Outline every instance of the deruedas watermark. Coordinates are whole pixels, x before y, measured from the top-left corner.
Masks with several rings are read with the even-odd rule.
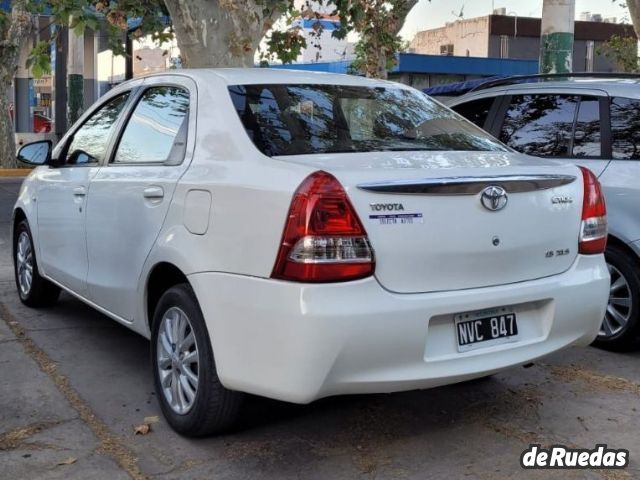
[[[560,445],[553,445],[545,449],[539,444],[531,444],[522,454],[520,458],[521,467],[525,469],[625,469],[629,464],[629,451],[625,449],[611,449],[605,444],[597,444],[594,449],[575,449]]]

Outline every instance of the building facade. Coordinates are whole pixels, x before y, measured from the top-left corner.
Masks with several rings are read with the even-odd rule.
[[[307,47],[303,49],[296,61],[302,63],[337,61],[354,58],[354,43],[350,42],[346,39],[338,39],[331,34],[340,26],[340,21],[339,17],[328,14],[321,14],[319,18],[300,18],[293,22],[292,26],[300,29],[306,43]]]
[[[410,52],[422,54],[479,57],[521,59],[537,60],[539,56],[541,24],[541,19],[537,18],[495,14],[469,19],[459,20],[448,23],[442,27],[418,32],[410,43]],[[616,65],[612,60],[599,53],[599,47],[614,35],[637,38],[631,25],[599,21],[575,21],[573,71],[578,72],[616,72]],[[602,17],[594,16],[597,20]]]

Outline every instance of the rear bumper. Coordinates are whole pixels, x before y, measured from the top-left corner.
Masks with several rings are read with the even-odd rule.
[[[292,402],[306,403],[328,395],[359,393],[377,393],[426,388],[462,381],[526,363],[573,344],[588,345],[596,336],[603,317],[609,290],[609,275],[602,255],[594,256],[578,256],[572,267],[563,274],[537,280],[495,287],[423,294],[395,294],[384,290],[374,278],[341,284],[308,285],[220,273],[197,273],[189,277],[205,316],[221,381],[228,388]],[[518,341],[461,353],[457,351],[453,314],[499,306],[515,306],[520,330]]]

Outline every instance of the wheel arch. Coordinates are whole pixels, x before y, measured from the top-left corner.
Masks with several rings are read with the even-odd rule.
[[[11,225],[11,236],[13,247],[15,249],[15,240],[14,235],[18,225],[23,221],[28,219],[24,210],[20,207],[16,207],[13,212],[13,217]]]
[[[33,235],[33,231],[30,224],[26,213],[23,208],[18,206],[14,209],[13,213],[13,217],[10,226],[10,232],[11,250],[12,260],[15,255],[17,243],[15,237],[15,233],[19,224],[23,221],[27,221],[29,228],[31,232],[32,242],[37,250],[36,241]]]
[[[626,242],[622,240],[615,235],[609,234],[607,240],[607,247],[614,246],[628,254],[628,255],[634,259],[637,267],[640,267],[640,257],[638,253]]]
[[[146,286],[145,304],[146,310],[146,325],[151,331],[153,318],[157,304],[162,296],[169,288],[182,283],[189,283],[187,276],[176,266],[169,262],[159,262],[152,267],[147,277]]]

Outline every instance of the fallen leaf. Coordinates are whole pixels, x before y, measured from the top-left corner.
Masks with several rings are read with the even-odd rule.
[[[149,416],[144,418],[144,423],[148,425],[155,423],[156,423],[159,421],[159,417],[157,416]]]
[[[73,457],[70,457],[62,461],[57,464],[58,466],[69,465],[76,463],[77,459]]]
[[[143,423],[143,424],[135,426],[134,429],[134,434],[137,435],[147,435],[151,430],[151,428],[149,424]]]

